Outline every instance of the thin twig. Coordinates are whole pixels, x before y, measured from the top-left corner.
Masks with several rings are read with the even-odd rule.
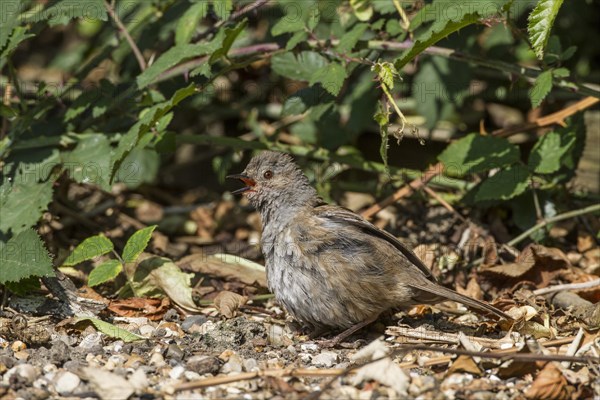
[[[535,290],[533,292],[534,295],[543,295],[560,291],[575,290],[587,289],[596,287],[600,285],[600,278],[591,281],[575,283],[555,285]]]
[[[595,212],[600,210],[600,204],[594,204],[596,205],[589,206],[582,209],[570,211],[547,219],[537,224],[520,235],[508,242],[506,245],[513,246],[530,236],[531,234],[544,227],[551,223],[556,222],[563,220],[572,218],[577,216]]]
[[[594,105],[600,101],[600,99],[591,96],[583,99],[578,102],[546,116],[539,118],[532,122],[521,125],[500,129],[492,132],[491,135],[499,137],[507,137],[522,132],[529,131],[544,127],[550,126],[556,124],[563,124],[566,118],[586,109]]]
[[[147,68],[147,64],[140,50],[131,36],[129,32],[118,16],[113,7],[107,0],[104,0],[104,5],[112,19],[113,19],[115,23],[124,36],[126,40],[130,46],[136,58],[141,70],[143,71]]]
[[[409,196],[415,191],[423,187],[435,177],[441,174],[443,166],[440,162],[430,168],[420,177],[415,179],[406,185],[403,186],[390,196],[370,207],[360,214],[365,218],[370,218],[385,208],[402,198]]]
[[[217,22],[214,26],[198,35],[194,40],[196,42],[200,41],[216,31],[224,25],[234,21],[244,15],[248,13],[261,7],[269,2],[269,0],[257,0],[254,2],[249,4],[237,11],[230,14],[230,15],[227,19]]]
[[[444,207],[449,211],[457,216],[461,221],[466,222],[466,219],[461,214],[456,211],[452,205],[451,205],[432,189],[424,184],[423,189],[428,195],[429,195],[436,200]]]

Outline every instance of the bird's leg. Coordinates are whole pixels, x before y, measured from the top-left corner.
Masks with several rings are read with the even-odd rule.
[[[354,325],[348,328],[331,339],[318,342],[324,347],[334,347],[347,338],[359,330],[367,326],[376,321],[379,316],[379,313],[370,318]]]

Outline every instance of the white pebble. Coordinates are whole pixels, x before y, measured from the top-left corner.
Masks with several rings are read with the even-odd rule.
[[[79,377],[75,374],[69,371],[65,371],[57,374],[58,377],[55,382],[54,386],[56,391],[61,395],[66,395],[72,393],[79,385],[81,381]]]
[[[313,357],[311,363],[316,366],[320,366],[330,368],[338,361],[338,357],[337,353],[329,351],[324,351],[319,354]]]

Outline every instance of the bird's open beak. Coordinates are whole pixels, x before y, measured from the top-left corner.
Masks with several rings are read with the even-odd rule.
[[[231,193],[235,195],[237,194],[241,194],[252,189],[256,184],[256,182],[251,178],[246,175],[242,174],[237,174],[233,175],[230,175],[225,178],[232,179],[237,179],[243,182],[246,186],[236,190]]]

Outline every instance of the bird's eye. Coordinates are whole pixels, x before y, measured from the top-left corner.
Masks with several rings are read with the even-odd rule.
[[[265,171],[263,175],[265,179],[271,179],[273,176],[273,172],[270,170],[266,170],[268,171]]]

